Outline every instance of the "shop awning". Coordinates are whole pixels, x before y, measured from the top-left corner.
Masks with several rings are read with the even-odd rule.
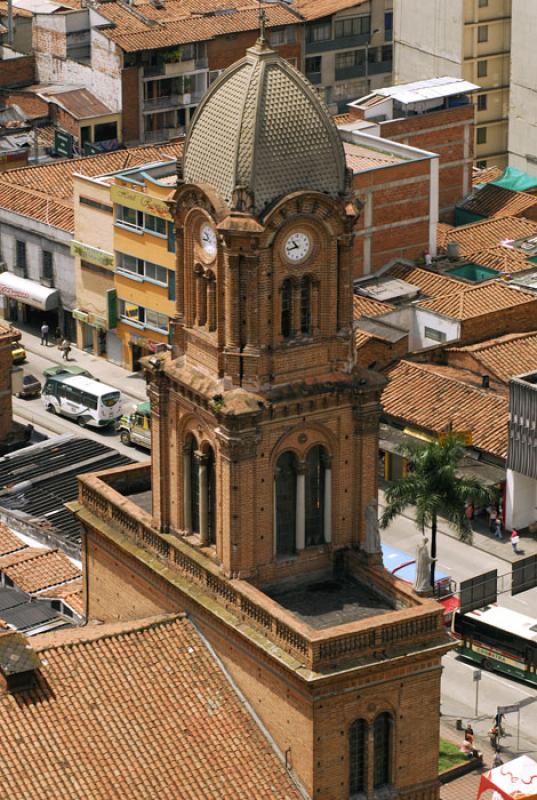
[[[58,290],[46,287],[34,281],[20,277],[9,272],[4,272],[0,274],[0,293],[12,299],[39,309],[45,311],[53,310],[58,307],[60,299]]]
[[[486,790],[491,789],[498,794],[505,800],[535,800],[537,796],[537,763],[528,756],[523,755],[500,766],[490,770],[482,775],[478,793],[478,799]]]

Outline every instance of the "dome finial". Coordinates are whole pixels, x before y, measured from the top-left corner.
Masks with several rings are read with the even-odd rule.
[[[258,39],[257,44],[261,46],[266,46],[267,42],[266,37],[266,25],[267,17],[265,8],[261,5],[261,0],[258,0],[259,4],[259,28],[260,30]]]

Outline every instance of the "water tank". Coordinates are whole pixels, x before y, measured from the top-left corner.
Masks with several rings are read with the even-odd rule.
[[[460,250],[458,241],[449,241],[447,245],[447,255],[450,260],[458,260],[460,256]]]

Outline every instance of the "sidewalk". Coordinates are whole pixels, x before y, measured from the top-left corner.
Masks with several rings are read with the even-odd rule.
[[[146,386],[143,373],[133,373],[104,359],[79,349],[71,343],[71,351],[68,364],[84,367],[94,376],[103,382],[118,388],[126,395],[136,401],[147,401]],[[55,344],[49,343],[48,348],[41,344],[39,335],[22,323],[16,323],[16,327],[21,331],[23,344],[28,352],[58,364],[65,365],[66,363],[62,358],[62,354]]]
[[[480,525],[480,530],[473,530],[472,545],[473,547],[511,563],[524,556],[537,555],[537,541],[534,537],[526,536],[520,536],[519,553],[514,554],[509,538],[509,534],[505,535],[503,540],[496,539],[493,533],[488,532],[484,526]],[[438,532],[459,540],[458,535],[445,519],[440,518],[438,526]],[[385,506],[385,490],[379,487],[379,506],[382,510]],[[413,509],[409,507],[402,515],[408,519],[415,521],[415,515]]]

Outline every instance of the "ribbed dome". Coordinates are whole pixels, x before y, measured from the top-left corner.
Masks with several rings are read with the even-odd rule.
[[[343,191],[345,179],[345,160],[343,148],[337,129],[316,93],[302,75],[273,51],[259,43],[247,51],[246,57],[232,66],[212,85],[196,112],[185,147],[184,162],[184,180],[190,183],[211,185],[227,203],[231,204],[234,190],[239,187],[248,189],[253,196],[255,212],[259,213],[279,197],[298,190],[317,190],[334,196]]]

